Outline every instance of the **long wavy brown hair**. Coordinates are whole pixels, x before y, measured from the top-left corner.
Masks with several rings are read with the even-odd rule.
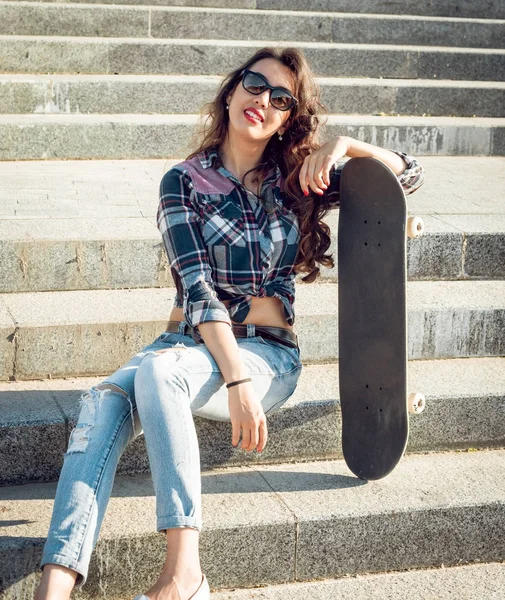
[[[203,105],[200,111],[200,121],[193,138],[198,147],[185,160],[189,159],[203,151],[222,144],[226,138],[230,116],[226,108],[226,99],[240,83],[242,71],[263,58],[275,58],[292,71],[295,84],[294,94],[298,101],[294,107],[288,120],[289,126],[279,141],[278,135],[273,135],[266,146],[261,163],[254,168],[257,172],[254,180],[260,189],[261,183],[273,165],[278,165],[284,178],[284,191],[287,197],[285,205],[297,215],[300,229],[300,242],[294,268],[296,273],[309,273],[301,280],[307,283],[314,282],[321,272],[316,263],[329,267],[334,267],[333,254],[325,254],[331,244],[330,229],[322,220],[328,212],[330,208],[326,195],[321,196],[309,189],[309,196],[304,196],[299,184],[299,173],[306,156],[322,146],[318,143],[321,115],[328,112],[326,108],[320,101],[320,87],[303,53],[295,48],[284,48],[266,47],[259,50],[241,66],[224,77],[214,100]]]

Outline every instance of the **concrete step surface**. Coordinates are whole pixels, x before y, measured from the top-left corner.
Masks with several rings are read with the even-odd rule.
[[[90,5],[0,1],[0,35],[117,37],[154,38],[229,39],[242,40],[249,39],[306,42],[353,43],[357,39],[366,44],[396,44],[477,48],[505,48],[505,20],[365,14],[326,13],[310,11],[253,10],[226,8]]]
[[[49,2],[99,4],[146,5],[190,6],[235,9],[245,9],[305,11],[358,13],[395,14],[432,16],[463,17],[485,19],[505,19],[505,2],[501,0],[488,0],[476,3],[471,0],[461,0],[456,3],[443,0],[433,0],[428,3],[421,4],[414,0],[402,0],[402,2],[385,2],[381,0],[365,0],[358,4],[352,0],[27,0],[31,2]]]
[[[108,374],[120,367],[140,348],[152,341],[164,331],[175,294],[175,288],[77,291],[0,294],[0,380],[20,380]],[[432,281],[407,283],[408,328],[408,355],[410,359],[462,358],[505,355],[505,281]],[[338,356],[337,283],[298,284],[296,292],[296,331],[299,336],[302,361],[309,363],[321,363],[335,360]]]
[[[410,570],[401,572],[390,572],[382,574],[352,576],[333,579],[326,578],[320,581],[271,585],[263,584],[253,588],[224,588],[212,593],[212,600],[304,600],[308,597],[312,600],[364,600],[387,598],[393,600],[404,600],[412,594],[421,600],[452,600],[456,595],[459,600],[500,600],[501,590],[505,584],[505,565],[502,561],[493,563],[473,564],[459,567],[448,567]]]
[[[259,40],[166,39],[140,38],[114,38],[59,36],[30,36],[2,35],[0,39],[1,73],[161,74],[224,75],[261,48],[268,46],[293,47],[293,41]],[[295,41],[294,46],[303,51],[316,76],[364,77],[371,78],[436,79],[495,81],[505,81],[505,49],[496,49],[384,44],[355,44]]]
[[[154,75],[58,75],[0,74],[0,114],[125,114],[198,114],[203,104],[213,99],[221,81],[219,76]],[[381,116],[394,115],[473,117],[502,117],[505,103],[505,82],[398,79],[381,79],[318,77],[322,101],[329,113],[350,114],[364,114]]]
[[[220,590],[212,595],[212,600],[368,600],[374,599],[403,600],[414,597],[419,600],[452,600],[456,597],[460,600],[499,600],[505,585],[505,563],[485,563],[460,567],[412,570],[407,572],[386,573],[378,575],[365,575],[317,581],[262,586],[258,589],[253,588]]]
[[[0,160],[136,159],[175,158],[186,155],[191,151],[201,123],[199,115],[150,115],[132,114],[118,115],[33,114],[29,115],[0,115]],[[505,155],[505,118],[423,117],[391,117],[331,114],[323,117],[320,139],[322,143],[338,135],[347,135],[379,146],[402,150],[415,155]]]
[[[164,172],[180,161],[176,160],[125,161],[0,161],[0,292],[13,292],[161,287],[173,285],[155,218],[158,205],[159,185]],[[424,237],[407,242],[409,279],[416,280],[505,279],[505,208],[499,190],[505,187],[505,159],[496,157],[417,157],[426,170],[426,184],[407,199],[409,214],[423,217],[426,230]],[[330,249],[336,263],[336,244],[339,209],[330,212],[324,220],[330,226],[333,240]],[[337,281],[337,269],[321,268],[321,278],[333,282]]]
[[[407,453],[464,449],[505,447],[505,358],[484,358],[408,361],[408,391],[425,393],[427,405],[423,413],[411,417]],[[318,365],[304,364],[299,382],[294,394],[278,411],[268,415],[269,438],[263,453],[247,452],[231,446],[231,424],[194,417],[200,448],[201,468],[207,470],[228,466],[341,458],[341,427],[338,364],[334,362]],[[17,485],[35,481],[55,481],[59,475],[70,432],[75,425],[80,410],[79,399],[82,392],[105,379],[94,377],[11,382],[0,382],[0,485]],[[120,461],[118,472],[122,474],[149,473],[149,467],[143,434],[127,447]]]
[[[505,450],[407,455],[387,478],[367,484],[352,476],[342,460],[234,467],[202,473],[202,501],[203,527],[199,542],[202,567],[213,590],[306,581],[388,571],[462,565],[476,561],[487,563],[505,560]],[[134,477],[117,477],[96,549],[93,555],[88,583],[79,598],[129,598],[150,586],[162,564],[165,552],[164,537],[155,533],[155,501],[149,475],[138,475]],[[39,483],[0,489],[0,497],[3,525],[0,537],[0,579],[5,589],[3,600],[31,597],[38,577],[38,565],[51,514],[55,484]]]

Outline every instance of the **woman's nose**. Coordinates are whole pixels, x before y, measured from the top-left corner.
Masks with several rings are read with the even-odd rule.
[[[267,108],[269,104],[270,94],[270,90],[266,90],[261,94],[257,96],[261,103],[264,108]]]

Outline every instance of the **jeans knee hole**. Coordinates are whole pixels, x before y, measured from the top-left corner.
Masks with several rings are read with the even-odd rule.
[[[84,391],[81,395],[79,403],[81,407],[78,421],[75,427],[70,434],[69,442],[67,450],[67,454],[71,454],[77,452],[85,452],[90,438],[89,434],[93,427],[98,409],[106,390],[98,390],[94,387],[89,390]]]

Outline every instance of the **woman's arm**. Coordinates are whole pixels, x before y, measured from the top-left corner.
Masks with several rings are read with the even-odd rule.
[[[384,163],[394,171],[397,176],[402,174],[408,165],[399,155],[389,150],[364,142],[348,137],[347,138],[347,150],[346,155],[352,158],[357,157],[372,157],[377,159]]]
[[[184,319],[195,328],[215,360],[226,383],[247,378],[249,374],[240,353],[236,339],[231,329],[231,320],[227,309],[217,296],[212,277],[212,271],[207,251],[200,229],[198,209],[192,202],[192,180],[187,174],[173,168],[163,176],[160,186],[160,202],[157,215],[157,223],[162,236],[170,266],[183,301]],[[232,445],[237,447],[242,430],[242,450],[251,451],[255,448],[261,453],[268,437],[265,415],[261,403],[256,396],[251,381],[227,389],[232,433]]]
[[[393,151],[383,148],[345,136],[338,136],[329,141],[320,148],[307,156],[300,172],[300,184],[304,193],[308,193],[309,186],[316,193],[324,197],[324,204],[330,209],[340,207],[340,179],[345,163],[336,164],[338,160],[345,156],[350,158],[359,157],[372,157],[386,164],[396,175],[405,195],[410,195],[424,184],[425,170],[416,158],[400,151]]]
[[[249,373],[240,355],[238,345],[230,326],[226,323],[217,321],[208,321],[199,324],[198,330],[204,342],[218,365],[225,382],[228,383],[249,377]],[[239,391],[239,388],[245,385],[252,385],[249,383],[229,388],[229,393],[233,394]]]
[[[198,212],[192,202],[191,195],[192,181],[186,173],[173,169],[164,174],[160,186],[160,202],[157,215],[158,227],[161,233],[168,259],[183,307],[184,317],[188,324],[197,329],[203,341],[210,351],[227,383],[247,375],[246,369],[240,356],[237,342],[231,330],[231,320],[226,306],[219,300],[214,285],[207,250],[202,237]]]
[[[418,162],[416,158],[403,152],[392,151],[350,138],[349,138],[349,149],[347,155],[351,157],[371,156],[381,161],[391,168],[396,174],[405,194],[410,195],[424,184],[425,171],[422,165]]]
[[[392,151],[345,136],[338,136],[331,139],[315,151],[307,155],[300,171],[299,176],[301,189],[307,196],[310,189],[321,196],[328,190],[326,197],[328,207],[332,208],[339,205],[339,180],[344,164],[337,165],[337,161],[345,156],[352,158],[357,157],[373,157],[383,162],[392,169],[397,176],[405,194],[411,194],[424,183],[424,168],[414,157],[402,152]]]

